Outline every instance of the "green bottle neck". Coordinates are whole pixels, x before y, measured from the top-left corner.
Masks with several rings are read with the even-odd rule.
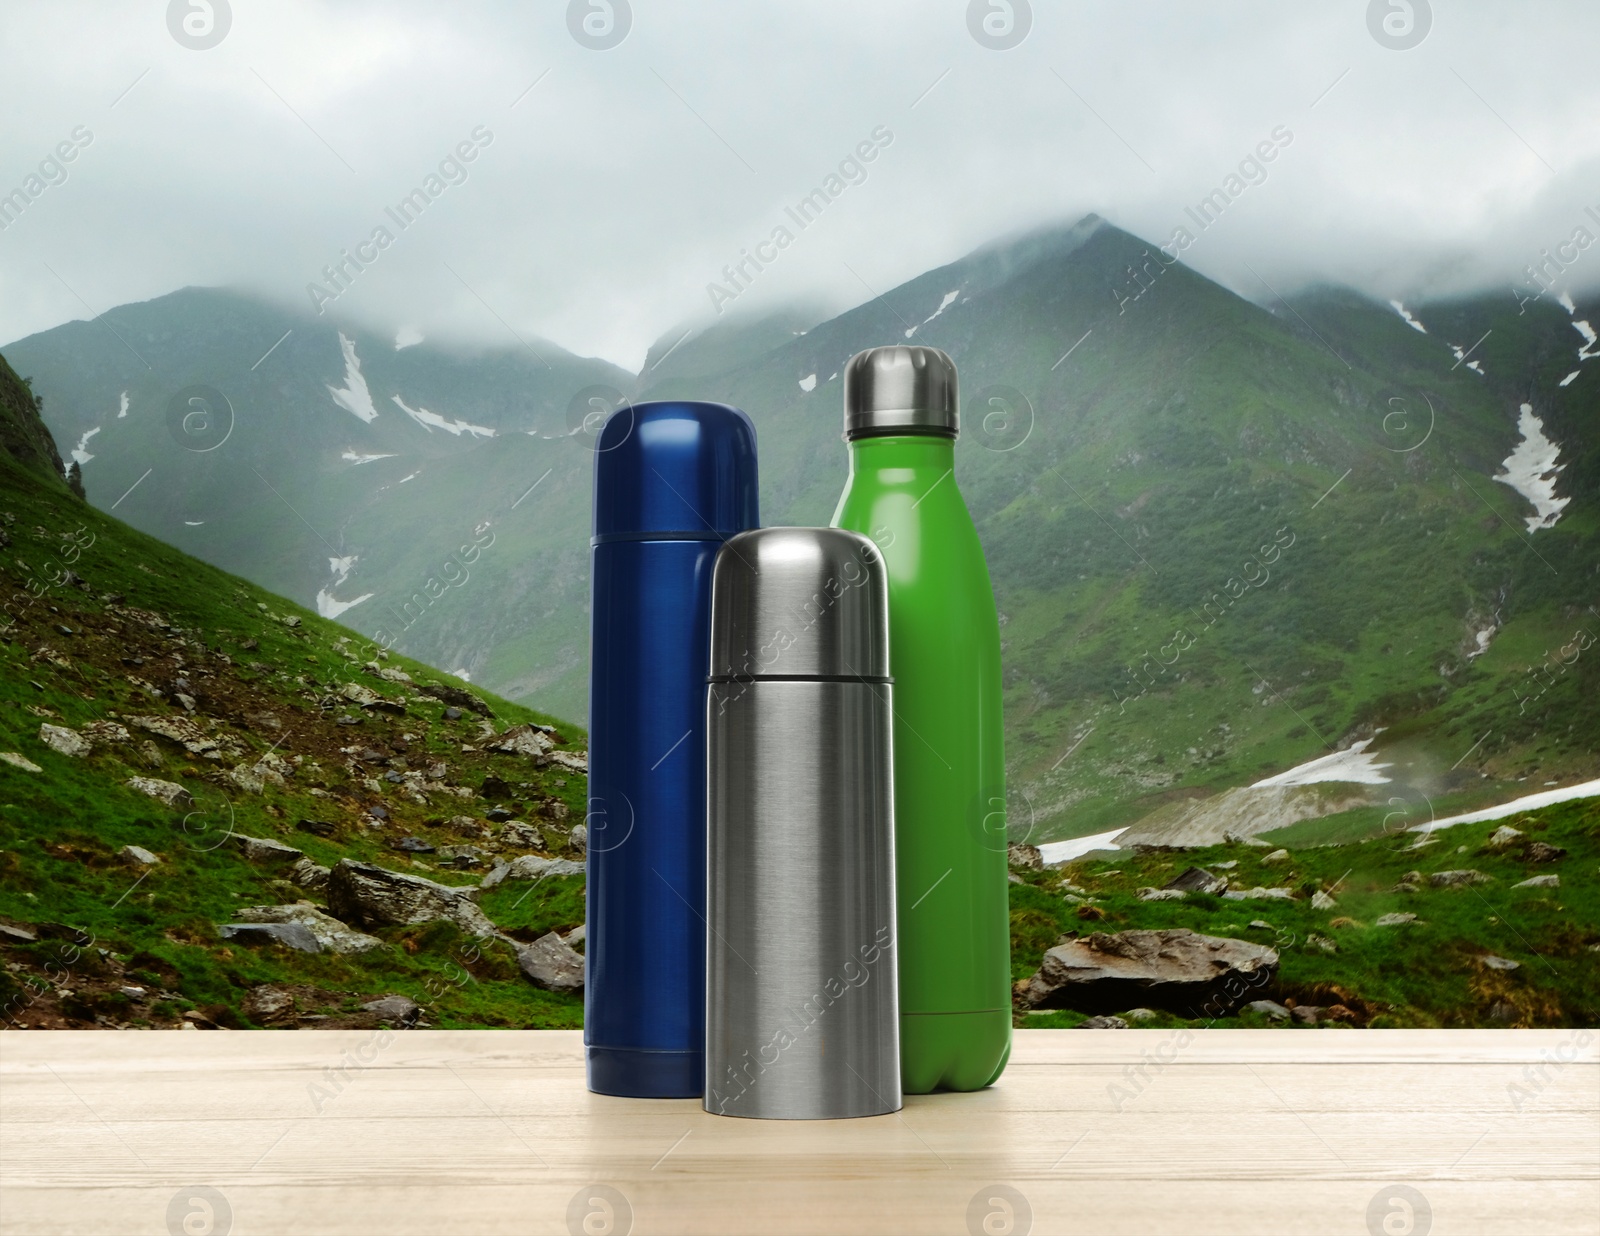
[[[849,443],[851,476],[908,470],[913,474],[898,479],[909,481],[926,473],[938,476],[953,468],[955,439],[944,436],[926,434],[861,437]]]

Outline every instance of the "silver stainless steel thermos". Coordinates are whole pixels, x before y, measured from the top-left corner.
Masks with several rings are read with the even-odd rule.
[[[841,529],[767,528],[734,535],[718,552],[713,573],[707,727],[706,1111],[733,1116],[796,1119],[855,1117],[892,1113],[902,1106],[898,1037],[891,685],[886,570],[871,540]]]

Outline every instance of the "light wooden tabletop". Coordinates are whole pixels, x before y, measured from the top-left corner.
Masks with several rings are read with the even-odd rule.
[[[978,1094],[912,1097],[898,1116],[835,1122],[762,1122],[707,1116],[695,1101],[633,1101],[587,1093],[578,1032],[0,1032],[0,1231],[10,1234],[172,1233],[181,1236],[611,1233],[1129,1233],[1299,1233],[1398,1236],[1600,1232],[1600,1031],[1270,1031],[1019,1030],[1011,1066],[996,1087]]]

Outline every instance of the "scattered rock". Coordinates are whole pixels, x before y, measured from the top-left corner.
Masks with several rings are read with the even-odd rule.
[[[341,685],[339,694],[342,698],[363,708],[370,708],[385,701],[383,696],[374,690],[362,684],[354,682],[347,682]]]
[[[1310,1005],[1297,1005],[1290,1011],[1290,1016],[1295,1023],[1304,1025],[1313,1026],[1318,1024],[1320,1016],[1324,1011],[1321,1007]]]
[[[1219,877],[1200,867],[1191,866],[1163,887],[1163,891],[1172,890],[1210,895],[1221,894],[1227,890],[1228,882],[1225,878]]]
[[[1270,887],[1257,887],[1252,889],[1242,890],[1230,890],[1221,895],[1228,900],[1270,899],[1281,900],[1293,900],[1293,890],[1288,888]]]
[[[531,757],[542,763],[545,756],[552,751],[555,745],[543,728],[529,724],[524,724],[512,727],[490,739],[484,746],[488,750]]]
[[[41,767],[17,752],[0,752],[0,761],[27,772],[38,773],[42,771]]]
[[[444,720],[451,721],[459,720],[463,715],[462,709],[451,706],[445,709],[442,715]],[[427,688],[424,688],[425,693]]]
[[[324,913],[307,901],[287,905],[251,907],[238,912],[236,916],[244,924],[298,924],[310,932],[322,949],[341,954],[363,954],[382,947],[382,941],[370,935],[357,931],[338,919]]]
[[[1261,1014],[1274,1021],[1281,1021],[1288,1020],[1291,1012],[1283,1005],[1269,999],[1263,999],[1250,1002],[1244,1006],[1245,1010]]]
[[[1274,865],[1289,862],[1291,858],[1290,852],[1285,849],[1280,848],[1274,850],[1270,853],[1261,859],[1262,865]]]
[[[586,940],[586,924],[580,924],[568,932],[561,938],[570,946],[574,946]]]
[[[1155,1010],[1143,1007],[1138,1007],[1126,1011],[1120,1016],[1127,1021],[1134,1022],[1141,1022],[1155,1019],[1158,1015]]]
[[[80,731],[90,742],[99,745],[116,745],[125,744],[131,741],[130,732],[117,721],[97,720],[86,723]]]
[[[413,836],[407,836],[391,843],[391,848],[403,852],[423,854],[434,853],[436,848],[430,843],[420,838]]]
[[[232,839],[247,859],[251,861],[275,865],[293,864],[306,857],[303,852],[275,839],[250,837],[240,834],[232,834]]]
[[[365,1011],[375,1014],[381,1022],[385,1022],[396,1028],[409,1029],[415,1024],[421,1013],[421,1008],[416,1002],[405,996],[394,994],[364,1003],[362,1007]]]
[[[344,858],[330,870],[326,893],[330,912],[340,920],[368,928],[386,925],[407,925],[443,919],[451,921],[471,935],[484,937],[496,934],[494,926],[470,898],[475,889],[455,888],[420,877],[393,872],[373,865]]]
[[[1513,971],[1520,968],[1519,962],[1494,955],[1485,955],[1480,958],[1481,963],[1487,968],[1498,971]]]
[[[1326,953],[1336,953],[1338,948],[1335,942],[1328,938],[1317,934],[1309,934],[1306,941],[1306,948],[1315,948]]]
[[[583,752],[559,751],[552,751],[548,758],[551,763],[579,772],[588,773],[587,754]]]
[[[1228,844],[1243,845],[1258,848],[1269,848],[1269,843],[1250,835],[1243,834],[1230,830],[1225,830],[1223,836],[1224,842]]]
[[[1567,852],[1564,848],[1553,846],[1542,841],[1536,840],[1528,843],[1523,852],[1523,856],[1526,861],[1533,863],[1547,863],[1556,861],[1566,856]]]
[[[586,867],[584,863],[566,859],[541,857],[537,855],[525,855],[506,863],[499,863],[483,877],[480,887],[486,889],[494,887],[503,881],[538,880],[550,877],[586,874]]]
[[[579,824],[571,829],[569,837],[569,843],[572,848],[583,852],[587,851],[588,829],[585,824]]]
[[[1400,879],[1394,887],[1393,891],[1404,893],[1413,893],[1418,891],[1425,878],[1420,871],[1410,871],[1403,874]]]
[[[1311,899],[1311,907],[1318,910],[1328,910],[1334,908],[1337,904],[1334,898],[1322,890],[1316,890]]]
[[[287,874],[290,881],[294,884],[312,891],[325,893],[330,869],[317,863],[308,857],[303,857],[292,866]]]
[[[159,779],[135,776],[124,782],[127,786],[161,802],[170,807],[191,807],[194,800],[189,791],[180,784]]]
[[[1560,877],[1555,874],[1546,874],[1529,878],[1513,885],[1512,888],[1560,888]]]
[[[446,684],[426,682],[418,686],[418,691],[449,705],[444,711],[445,720],[455,720],[461,718],[463,708],[490,719],[494,715],[486,703],[469,691]]]
[[[131,865],[138,866],[147,866],[156,864],[162,861],[150,851],[142,847],[132,844],[123,846],[118,856]]]
[[[333,823],[319,820],[302,819],[297,822],[297,829],[323,838],[332,837],[336,831],[336,827]]]
[[[242,1003],[242,1010],[251,1021],[264,1024],[292,1015],[296,1005],[291,994],[279,988],[265,984],[250,988]]]
[[[1248,988],[1269,981],[1278,966],[1278,953],[1271,948],[1238,939],[1204,936],[1182,928],[1155,931],[1135,930],[1112,934],[1097,932],[1085,938],[1067,938],[1046,952],[1039,972],[1016,986],[1018,1001],[1029,1008],[1072,1008],[1091,1013],[1104,1013],[1137,1005],[1162,1008],[1188,1016],[1220,1016],[1238,1006]]]
[[[1138,890],[1139,900],[1148,902],[1159,901],[1179,901],[1187,899],[1188,893],[1181,889],[1145,887]]]
[[[1477,870],[1457,869],[1432,873],[1428,878],[1431,885],[1436,888],[1448,888],[1491,883],[1493,878]]]
[[[92,744],[76,731],[66,727],[45,723],[40,726],[39,740],[52,750],[65,756],[79,758],[86,756],[92,750]]]
[[[31,944],[37,942],[38,938],[37,933],[21,926],[0,921],[0,941],[12,944]]]
[[[1112,1015],[1095,1015],[1087,1018],[1075,1027],[1082,1029],[1124,1029],[1129,1028],[1129,1024],[1123,1017]]]
[[[1488,838],[1485,843],[1485,848],[1492,850],[1501,850],[1510,846],[1515,840],[1523,835],[1522,831],[1508,825],[1501,825]]]
[[[1031,870],[1043,870],[1043,861],[1041,851],[1035,846],[1025,843],[1012,843],[1008,846],[1007,859],[1009,867]]]
[[[245,944],[255,945],[276,943],[300,951],[311,953],[321,953],[321,946],[314,934],[302,924],[295,922],[276,923],[246,923],[219,925],[218,930],[223,940]]]
[[[134,716],[127,719],[132,725],[177,743],[190,753],[208,758],[220,758],[219,745],[194,722],[182,717]]]
[[[1375,927],[1387,927],[1405,925],[1417,921],[1417,915],[1413,913],[1401,912],[1383,914],[1375,922]]]
[[[1252,921],[1247,925],[1252,929],[1272,931],[1275,930],[1275,925],[1267,921],[1258,919]]]
[[[575,992],[581,990],[584,984],[584,957],[574,950],[555,932],[550,932],[518,951],[519,967],[524,975],[537,986],[546,990]]]

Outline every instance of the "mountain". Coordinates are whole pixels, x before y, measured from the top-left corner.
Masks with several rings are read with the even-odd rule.
[[[585,761],[582,732],[381,649],[352,631],[167,546],[82,502],[55,476],[0,452],[0,578],[7,600],[0,615],[0,938],[0,1022],[25,1027],[494,1025],[578,1026],[582,1000],[542,962],[578,957],[558,935],[581,924]],[[0,362],[0,409],[43,459],[54,451],[26,387]]]
[[[630,388],[631,376],[604,362],[575,357],[540,339],[474,353],[377,335],[231,292],[192,288],[24,339],[6,350],[51,395],[43,411],[52,431],[81,463],[90,501],[167,543],[356,626],[383,644],[496,684],[501,691],[581,719],[587,674],[582,646],[572,639],[587,600],[586,553],[589,454],[581,428],[587,402],[569,419],[569,405],[591,388]]]
[[[4,358],[0,356],[0,448],[25,470],[54,482],[67,484],[68,477],[54,440],[40,417],[40,399],[32,392],[30,380],[19,377]],[[81,478],[75,473],[70,475],[78,496],[83,497]]]
[[[1498,295],[1395,308],[1334,287],[1254,304],[1099,217],[990,244],[817,324],[797,310],[722,319],[699,334],[667,333],[636,378],[538,346],[568,385],[535,387],[543,371],[522,351],[473,357],[428,352],[197,289],[41,334],[12,347],[74,439],[101,423],[84,470],[90,498],[204,556],[329,610],[363,597],[343,618],[400,650],[470,672],[475,681],[575,717],[584,710],[588,464],[582,413],[617,397],[719,399],[746,408],[759,427],[765,523],[827,523],[845,479],[839,370],[863,346],[908,341],[945,348],[962,370],[964,423],[955,473],[979,524],[1003,616],[1012,835],[1038,841],[1110,831],[1372,739],[1381,769],[1357,785],[1368,805],[1349,807],[1347,794],[1292,796],[1296,812],[1421,816],[1511,797],[1534,785],[1596,776],[1600,731],[1592,642],[1597,600],[1597,374],[1588,328],[1600,305]],[[178,451],[155,423],[180,380],[226,389],[249,440],[202,455]],[[194,360],[116,418],[122,386],[140,376],[131,348],[159,345]],[[334,394],[350,388],[347,339],[379,416],[358,422]],[[496,431],[492,439],[420,425],[394,398]],[[493,536],[474,563],[448,560],[451,550]],[[296,333],[253,371],[249,364],[292,324]],[[510,400],[522,388],[540,391],[535,414]],[[579,382],[602,389],[563,416]]]

